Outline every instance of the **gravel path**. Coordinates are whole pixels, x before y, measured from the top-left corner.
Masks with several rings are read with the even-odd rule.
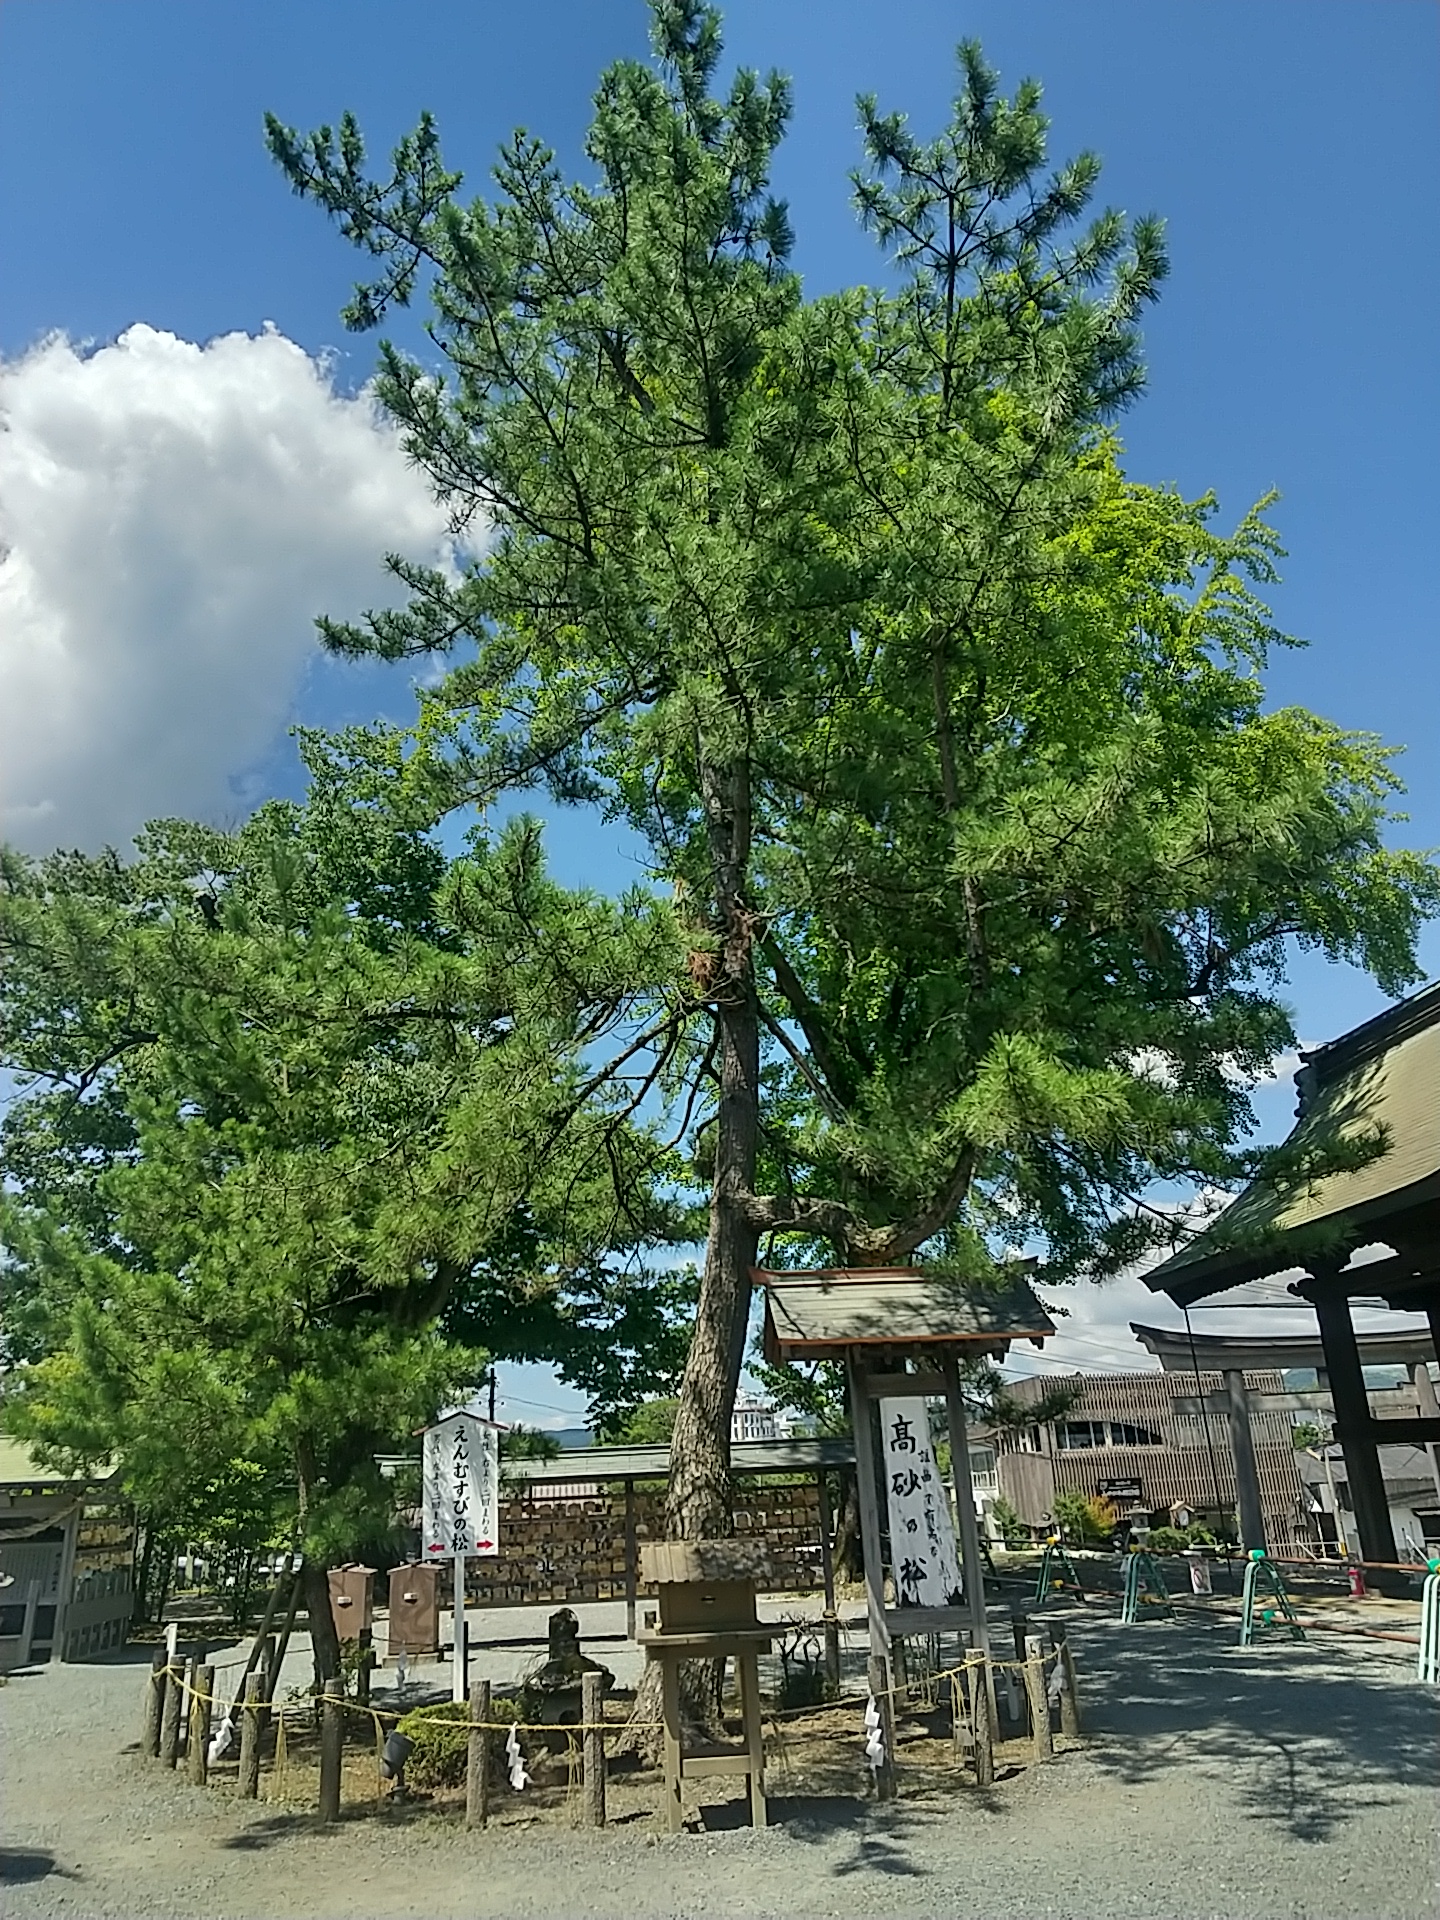
[[[1090,1737],[1047,1768],[1020,1772],[983,1797],[972,1788],[883,1808],[838,1798],[787,1799],[772,1780],[772,1828],[761,1834],[723,1824],[670,1839],[647,1816],[593,1835],[514,1821],[473,1836],[434,1818],[348,1820],[332,1830],[212,1791],[202,1795],[139,1760],[133,1746],[145,1657],[15,1675],[0,1693],[3,1913],[18,1920],[121,1915],[127,1920],[390,1920],[390,1916],[636,1916],[976,1915],[978,1920],[1199,1920],[1199,1916],[1409,1920],[1438,1915],[1436,1845],[1440,1701],[1412,1681],[1413,1649],[1328,1636],[1241,1653],[1232,1624],[1193,1619],[1124,1630],[1112,1618],[1070,1615]]]

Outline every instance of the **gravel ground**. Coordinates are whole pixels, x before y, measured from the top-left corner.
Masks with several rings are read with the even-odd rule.
[[[1241,1652],[1232,1623],[1192,1618],[1125,1630],[1110,1616],[1070,1614],[1088,1724],[1085,1746],[979,1793],[972,1787],[880,1808],[845,1797],[786,1798],[773,1778],[772,1828],[757,1835],[740,1825],[739,1803],[707,1809],[699,1832],[664,1838],[646,1816],[593,1835],[508,1819],[474,1836],[416,1810],[409,1817],[351,1818],[332,1829],[215,1791],[201,1794],[139,1759],[134,1747],[145,1655],[16,1675],[0,1693],[3,1914],[21,1920],[77,1915],[235,1920],[367,1920],[507,1916],[974,1915],[979,1920],[1200,1920],[1200,1916],[1401,1920],[1438,1916],[1436,1834],[1440,1701],[1413,1681],[1413,1649],[1328,1635]]]

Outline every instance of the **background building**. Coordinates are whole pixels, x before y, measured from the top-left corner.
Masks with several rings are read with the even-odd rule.
[[[128,1505],[108,1496],[105,1480],[72,1480],[41,1467],[22,1444],[0,1436],[0,1674],[54,1659],[79,1659],[124,1641],[132,1612],[134,1524]]]
[[[1200,1370],[1198,1386],[1185,1338],[1143,1328],[1135,1330],[1169,1370],[1102,1376],[1075,1375],[1062,1382],[1078,1395],[1063,1419],[996,1435],[998,1491],[1032,1528],[1045,1525],[1058,1493],[1106,1494],[1123,1508],[1132,1504],[1127,1483],[1139,1483],[1138,1503],[1161,1525],[1181,1506],[1197,1519],[1234,1528],[1238,1490],[1227,1381],[1234,1369]],[[1359,1550],[1344,1462],[1328,1440],[1334,1413],[1318,1339],[1262,1336],[1242,1342],[1196,1336],[1198,1354],[1213,1367],[1223,1347],[1236,1347],[1235,1357],[1305,1363],[1240,1369],[1266,1543],[1273,1552],[1314,1553],[1340,1545]],[[1440,1538],[1440,1479],[1432,1449],[1396,1444],[1379,1450],[1395,1540],[1403,1558],[1418,1559]],[[1363,1368],[1369,1409],[1375,1421],[1412,1419],[1422,1409],[1429,1372],[1426,1336],[1360,1336],[1361,1352],[1375,1357]],[[1057,1383],[1035,1379],[1019,1382],[1009,1390],[1018,1403],[1037,1400]],[[1302,1423],[1320,1428],[1324,1439],[1309,1450],[1297,1449],[1291,1436]]]
[[[1035,1402],[1058,1385],[1074,1388],[1077,1396],[1063,1420],[996,1433],[998,1490],[1030,1527],[1044,1528],[1059,1494],[1105,1495],[1124,1510],[1138,1504],[1149,1511],[1155,1524],[1167,1523],[1175,1509],[1184,1508],[1196,1519],[1233,1529],[1237,1487],[1234,1457],[1223,1417],[1195,1410],[1195,1379],[1156,1370],[1128,1374],[1023,1380],[1006,1389],[1017,1403]],[[1267,1538],[1277,1552],[1319,1539],[1292,1443],[1289,1413],[1254,1413],[1252,1427]],[[1281,1392],[1279,1372],[1247,1374],[1246,1385],[1255,1393]],[[1220,1391],[1220,1376],[1201,1373],[1201,1386],[1207,1395]]]

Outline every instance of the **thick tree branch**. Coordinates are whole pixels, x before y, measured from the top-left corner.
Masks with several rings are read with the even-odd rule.
[[[759,941],[760,948],[770,968],[775,985],[805,1037],[815,1066],[827,1085],[830,1098],[843,1108],[856,1097],[856,1075],[833,1048],[819,1009],[809,995],[772,933],[766,932]]]
[[[902,1221],[874,1226],[842,1202],[810,1196],[747,1195],[743,1202],[746,1217],[756,1232],[804,1231],[830,1241],[845,1260],[877,1265],[899,1263],[951,1221],[964,1200],[973,1177],[978,1153],[967,1145],[932,1203]]]

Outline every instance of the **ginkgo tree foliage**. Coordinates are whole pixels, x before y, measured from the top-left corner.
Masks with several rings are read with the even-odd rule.
[[[421,360],[383,343],[376,391],[457,520],[487,534],[457,577],[393,561],[409,605],[322,632],[338,653],[443,657],[396,780],[433,814],[534,788],[633,828],[674,905],[694,994],[671,1002],[651,1033],[658,1088],[688,1114],[692,1174],[710,1194],[704,1271],[675,1430],[668,1523],[680,1535],[725,1529],[728,1431],[757,1256],[868,1263],[924,1259],[982,1284],[1012,1246],[1040,1251],[1042,1279],[1105,1271],[1136,1256],[1151,1230],[1135,1202],[1156,1182],[1222,1182],[1248,1171],[1246,1082],[1294,1037],[1280,987],[1294,942],[1355,962],[1393,991],[1415,976],[1416,927],[1437,902],[1435,869],[1383,841],[1394,777],[1382,746],[1303,710],[1267,708],[1261,673],[1278,636],[1260,599],[1279,550],[1262,507],[1222,534],[1212,505],[1129,482],[1108,422],[1143,386],[1137,323],[1166,271],[1159,223],[1092,209],[1100,165],[1088,154],[1049,172],[1038,86],[1004,96],[976,46],[962,46],[953,116],[933,141],[864,99],[855,207],[878,244],[877,283],[809,298],[791,266],[791,221],[768,182],[792,104],[786,81],[741,70],[721,89],[719,16],[697,0],[653,0],[654,63],[620,61],[601,79],[580,181],[526,132],[502,147],[490,191],[467,198],[427,117],[375,176],[352,118],[305,136],[271,120],[270,148],[287,175],[375,264],[344,315],[359,330],[425,291],[433,353]],[[398,759],[384,732],[351,744],[359,758]]]
[[[596,1087],[589,1051],[679,972],[672,916],[646,897],[618,903],[559,889],[545,874],[535,824],[522,819],[448,860],[428,833],[347,785],[342,765],[316,741],[309,806],[272,803],[234,835],[169,821],[146,831],[133,858],[5,855],[0,875],[0,1054],[19,1081],[4,1121],[5,1421],[50,1459],[83,1467],[105,1460],[157,1527],[195,1510],[207,1489],[256,1484],[271,1519],[302,1550],[319,1671],[336,1671],[324,1568],[387,1533],[392,1503],[375,1461],[480,1382],[493,1357],[551,1360],[603,1410],[630,1406],[679,1369],[689,1295],[684,1274],[645,1269],[650,1252],[688,1229],[652,1183],[664,1156],[637,1126],[622,1082]]]

